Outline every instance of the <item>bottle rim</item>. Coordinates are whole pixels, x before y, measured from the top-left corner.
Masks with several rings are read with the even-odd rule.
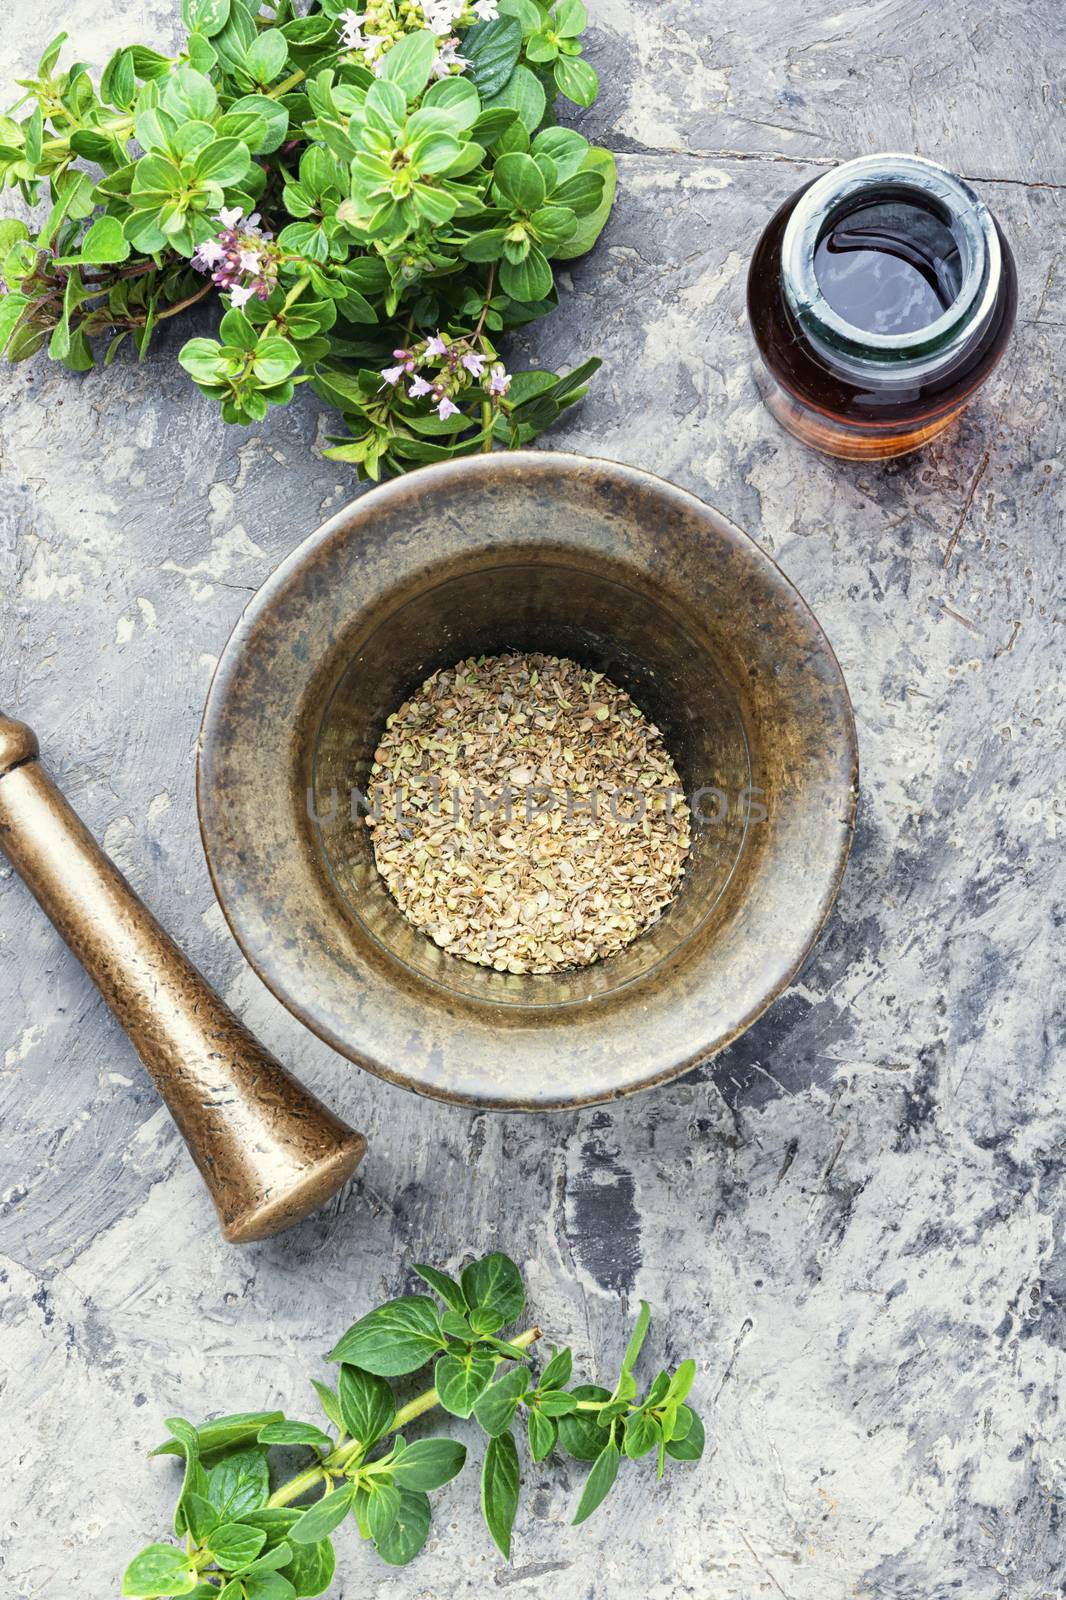
[[[1002,264],[999,236],[991,212],[964,180],[924,157],[886,152],[851,160],[821,176],[802,193],[788,220],[782,240],[781,273],[785,299],[805,334],[836,361],[909,379],[933,371],[953,361],[983,328],[993,311],[1000,287]],[[938,319],[910,333],[880,334],[857,327],[838,313],[824,296],[815,271],[815,250],[834,222],[868,196],[872,200],[886,198],[886,193],[895,198],[911,197],[939,217],[950,229],[959,251],[963,274],[956,297]]]

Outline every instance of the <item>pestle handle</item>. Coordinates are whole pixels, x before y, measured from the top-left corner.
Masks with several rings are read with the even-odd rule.
[[[178,1125],[215,1203],[226,1240],[241,1243],[276,1234],[315,1210],[347,1180],[363,1156],[367,1143],[290,1075],[235,1016],[150,913],[42,768],[37,738],[28,726],[0,714],[0,847],[92,979],[133,1044]]]

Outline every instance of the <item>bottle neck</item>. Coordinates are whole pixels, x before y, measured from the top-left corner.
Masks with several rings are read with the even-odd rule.
[[[859,382],[893,386],[927,381],[953,365],[982,336],[995,309],[1001,285],[1002,264],[999,237],[991,213],[967,184],[936,164],[914,156],[881,154],[850,161],[819,178],[802,193],[788,220],[782,242],[781,270],[784,298],[800,330],[831,367]],[[819,245],[848,217],[869,207],[891,208],[894,204],[925,218],[951,246],[955,264],[954,295],[938,317],[918,327],[900,331],[872,331],[849,320],[827,298],[815,267]]]

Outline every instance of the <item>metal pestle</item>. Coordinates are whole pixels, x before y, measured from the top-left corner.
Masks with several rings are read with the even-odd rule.
[[[0,714],[0,847],[92,979],[133,1044],[178,1125],[214,1201],[225,1239],[238,1244],[276,1234],[316,1210],[349,1178],[365,1152],[366,1142],[305,1088],[254,1038],[157,922],[66,801],[40,763],[37,737],[27,725]]]

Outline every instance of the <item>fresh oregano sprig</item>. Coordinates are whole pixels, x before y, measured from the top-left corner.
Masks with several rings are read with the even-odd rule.
[[[180,1417],[166,1420],[170,1438],[153,1453],[182,1456],[185,1470],[173,1520],[177,1542],[152,1543],[129,1562],[121,1592],[130,1597],[190,1596],[197,1600],[287,1600],[326,1593],[336,1569],[332,1535],[348,1521],[392,1566],[411,1562],[427,1540],[431,1518],[429,1493],[455,1478],[466,1462],[466,1446],[445,1436],[407,1440],[405,1429],[437,1406],[460,1418],[474,1417],[487,1437],[481,1471],[481,1505],[488,1531],[508,1559],[521,1484],[517,1431],[525,1435],[531,1460],[541,1462],[557,1447],[591,1467],[572,1521],[580,1524],[600,1505],[614,1483],[622,1460],[655,1453],[660,1477],[668,1460],[696,1461],[704,1451],[704,1427],[686,1401],[697,1369],[691,1359],[658,1374],[641,1399],[633,1372],[651,1320],[647,1303],[642,1305],[613,1390],[586,1384],[571,1387],[572,1351],[556,1348],[536,1375],[528,1352],[542,1334],[535,1325],[507,1339],[500,1332],[520,1316],[526,1299],[519,1270],[504,1254],[494,1253],[468,1264],[457,1280],[431,1266],[414,1268],[443,1304],[423,1294],[406,1295],[379,1306],[351,1326],[326,1358],[340,1364],[335,1387],[312,1379],[328,1427],[288,1418],[278,1411],[236,1414],[193,1425]],[[432,1362],[434,1386],[400,1407],[388,1380],[417,1371]],[[270,1451],[281,1446],[306,1449],[309,1464],[272,1488]]]
[[[112,359],[128,339],[143,359],[156,326],[206,298],[226,294],[218,336],[189,339],[178,360],[228,423],[255,423],[306,383],[341,412],[350,431],[325,452],[371,478],[472,452],[525,445],[581,396],[599,361],[590,359],[571,372],[506,372],[498,336],[552,310],[558,300],[551,264],[589,251],[610,213],[615,184],[614,157],[554,121],[557,95],[588,107],[598,94],[598,77],[581,52],[588,14],[580,0],[316,0],[300,15],[293,0],[181,0],[187,38],[173,58],[139,43],[116,50],[96,83],[84,61],[60,69],[65,33],[50,42],[11,113],[0,117],[0,188],[15,187],[30,206],[47,196],[51,207],[39,230],[19,218],[0,219],[0,353],[19,361],[42,348],[76,373]]]

